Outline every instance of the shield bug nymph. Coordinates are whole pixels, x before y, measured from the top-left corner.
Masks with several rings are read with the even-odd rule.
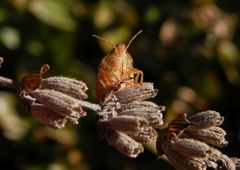
[[[108,41],[98,36],[94,35],[93,36],[99,39],[104,41],[113,46],[113,48],[111,52],[103,58],[98,68],[98,70],[96,82],[96,96],[101,102],[104,98],[110,91],[118,88],[120,84],[125,83],[125,87],[131,86],[138,85],[143,83],[143,73],[142,71],[135,68],[134,69],[133,63],[133,59],[131,55],[129,54],[127,50],[131,43],[142,31],[139,31],[138,33],[134,35],[132,39],[131,39],[126,46],[124,43],[115,46],[113,45]]]

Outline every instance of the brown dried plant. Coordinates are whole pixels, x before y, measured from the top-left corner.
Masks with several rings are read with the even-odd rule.
[[[235,165],[233,161],[226,155],[223,154],[218,150],[213,147],[223,147],[227,145],[227,141],[225,139],[226,132],[218,126],[222,124],[224,119],[218,112],[209,110],[192,115],[182,114],[177,117],[177,118],[170,122],[167,128],[158,130],[158,134],[157,145],[158,156],[165,154],[173,165],[177,170],[185,170],[189,169],[198,170],[204,170],[208,167],[215,169],[235,170]]]
[[[87,97],[86,90],[88,89],[85,83],[81,81],[66,77],[61,76],[51,77],[44,79],[43,76],[49,69],[49,65],[43,65],[39,71],[31,73],[23,77],[20,83],[13,80],[7,78],[1,77],[1,84],[10,87],[14,89],[18,92],[20,100],[24,103],[28,113],[29,113],[36,119],[43,124],[55,128],[59,129],[64,127],[67,122],[78,124],[79,118],[86,116],[86,112],[82,108],[88,108],[97,111],[101,109],[98,105],[94,104],[84,101]]]
[[[64,127],[67,122],[78,124],[78,120],[82,117],[86,116],[86,112],[82,109],[81,100],[87,99],[87,95],[85,92],[87,88],[86,84],[81,81],[61,76],[51,77],[44,79],[42,77],[49,69],[49,65],[43,65],[39,72],[35,72],[27,75],[22,79],[21,83],[22,87],[19,95],[21,99],[27,107],[29,113],[42,123],[51,126],[55,128],[60,128]]]
[[[122,86],[116,91],[112,91],[105,99],[101,104],[102,110],[98,115],[98,121],[97,123],[99,131],[99,136],[106,139],[107,142],[119,151],[125,155],[131,157],[136,157],[145,150],[142,144],[148,143],[152,141],[156,138],[157,134],[154,128],[159,126],[163,124],[162,116],[162,112],[165,110],[165,106],[159,106],[152,102],[146,100],[150,98],[154,98],[157,94],[157,90],[152,87],[154,86],[150,83],[143,83],[142,85],[138,85],[129,87],[125,87],[123,82]]]
[[[44,65],[39,71],[26,75],[20,83],[11,79],[0,76],[0,85],[9,87],[17,91],[20,99],[24,103],[27,110],[33,117],[43,124],[58,129],[64,127],[67,122],[74,124],[78,124],[80,118],[87,115],[83,108],[89,109],[97,113],[97,128],[99,136],[107,141],[107,143],[126,156],[135,158],[145,150],[143,144],[151,142],[157,138],[156,144],[159,157],[165,154],[173,165],[178,170],[204,170],[208,167],[215,169],[230,170],[238,169],[240,167],[239,158],[230,158],[222,153],[214,147],[225,147],[228,143],[225,139],[226,132],[220,127],[224,119],[218,112],[209,110],[192,115],[182,114],[168,124],[167,128],[159,129],[163,122],[162,112],[165,111],[165,107],[158,105],[148,100],[157,96],[157,89],[154,88],[152,83],[136,83],[130,86],[127,84],[135,79],[131,78],[120,82],[117,87],[110,90],[100,103],[96,104],[85,101],[88,97],[86,93],[87,86],[84,82],[70,78],[61,76],[43,78],[43,76],[49,69],[49,65]],[[4,59],[0,57],[0,67]]]

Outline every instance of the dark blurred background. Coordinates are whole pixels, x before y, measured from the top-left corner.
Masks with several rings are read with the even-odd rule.
[[[111,46],[92,37],[92,34],[100,35],[114,44],[127,43],[136,32],[143,30],[142,34],[134,40],[129,49],[134,59],[135,67],[144,71],[145,81],[153,82],[155,87],[159,89],[159,95],[153,100],[160,105],[164,105],[168,108],[164,115],[165,122],[168,122],[181,113],[193,113],[209,109],[217,110],[226,118],[222,126],[227,132],[227,139],[230,145],[220,151],[230,156],[240,156],[240,149],[239,145],[240,139],[240,60],[239,51],[240,41],[239,18],[240,0],[182,0],[150,0],[146,1],[132,0],[127,1],[121,0],[112,1],[104,0],[0,0],[0,56],[4,57],[5,61],[0,71],[2,76],[20,80],[27,73],[38,70],[44,64],[48,63],[51,69],[47,76],[56,75],[64,75],[85,81],[89,87],[88,93],[90,102],[96,102],[94,90],[97,67],[103,57],[111,51]],[[135,159],[125,157],[104,142],[96,139],[95,114],[89,111],[87,117],[81,119],[78,126],[69,125],[61,130],[54,130],[41,125],[29,115],[25,111],[14,92],[9,89],[1,87],[0,96],[0,166],[5,169],[34,170],[113,170],[173,169],[168,162],[162,160],[156,161],[154,144],[147,145],[145,152]]]

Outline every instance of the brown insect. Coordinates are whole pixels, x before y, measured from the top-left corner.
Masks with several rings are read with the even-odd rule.
[[[127,51],[127,50],[131,43],[142,31],[139,31],[138,33],[134,35],[132,39],[129,41],[127,45],[123,44],[119,44],[115,46],[106,40],[98,36],[94,35],[93,36],[104,41],[113,46],[113,48],[109,55],[105,56],[102,60],[98,68],[98,72],[96,82],[96,95],[98,99],[98,100],[102,101],[107,94],[112,90],[119,88],[119,84],[125,83],[125,86],[129,86],[138,85],[142,83],[143,83],[143,72],[133,67],[133,60],[131,56]]]

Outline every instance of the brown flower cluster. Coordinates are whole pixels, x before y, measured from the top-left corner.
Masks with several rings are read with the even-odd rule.
[[[224,119],[218,112],[210,110],[191,115],[182,114],[168,124],[166,128],[162,129],[158,129],[163,123],[162,112],[166,110],[164,106],[160,106],[148,100],[157,96],[157,90],[154,88],[152,83],[136,83],[129,86],[128,81],[133,81],[131,79],[121,82],[120,85],[108,92],[104,99],[99,105],[83,101],[88,97],[86,93],[87,87],[85,83],[71,78],[59,76],[46,78],[44,80],[43,76],[49,69],[49,65],[43,65],[40,71],[29,74],[23,78],[20,84],[10,79],[0,76],[1,80],[1,85],[7,86],[19,91],[20,98],[26,106],[28,112],[36,119],[44,124],[54,128],[63,128],[67,122],[78,124],[79,119],[87,114],[82,108],[87,108],[97,112],[97,125],[99,136],[124,155],[135,158],[144,151],[143,144],[151,142],[157,137],[157,147],[158,157],[165,154],[173,165],[178,170],[205,170],[209,167],[213,169],[231,170],[240,169],[240,158],[230,158],[222,153],[214,147],[225,147],[228,143],[225,139],[226,132],[219,126],[223,123]],[[4,61],[0,56],[0,65]]]
[[[158,130],[158,134],[157,145],[158,156],[165,154],[173,165],[177,170],[184,170],[188,169],[195,170],[204,170],[210,167],[214,169],[218,169],[235,170],[235,165],[233,161],[227,156],[223,154],[212,146],[223,147],[227,145],[227,141],[225,139],[226,132],[218,126],[221,125],[224,119],[218,112],[209,110],[192,115],[180,114],[176,119],[169,123],[168,127],[164,129]]]
[[[42,77],[49,69],[49,65],[43,65],[40,71],[29,74],[22,79],[21,84],[20,95],[20,99],[23,101],[27,108],[28,112],[40,122],[46,125],[50,126],[54,128],[63,128],[67,122],[78,124],[78,119],[86,115],[86,112],[82,108],[81,102],[88,97],[86,93],[87,88],[86,84],[80,81],[70,78],[59,76],[51,77],[44,79]]]
[[[102,110],[98,115],[98,123],[99,136],[106,139],[107,142],[119,151],[125,155],[131,157],[136,157],[145,150],[142,144],[151,142],[157,135],[157,134],[154,128],[159,126],[163,124],[162,113],[165,109],[165,107],[156,105],[155,103],[146,100],[150,98],[154,98],[157,94],[157,90],[152,87],[154,86],[150,83],[144,83],[141,85],[137,85],[128,87],[124,87],[124,84],[117,90],[110,93],[101,104]]]

